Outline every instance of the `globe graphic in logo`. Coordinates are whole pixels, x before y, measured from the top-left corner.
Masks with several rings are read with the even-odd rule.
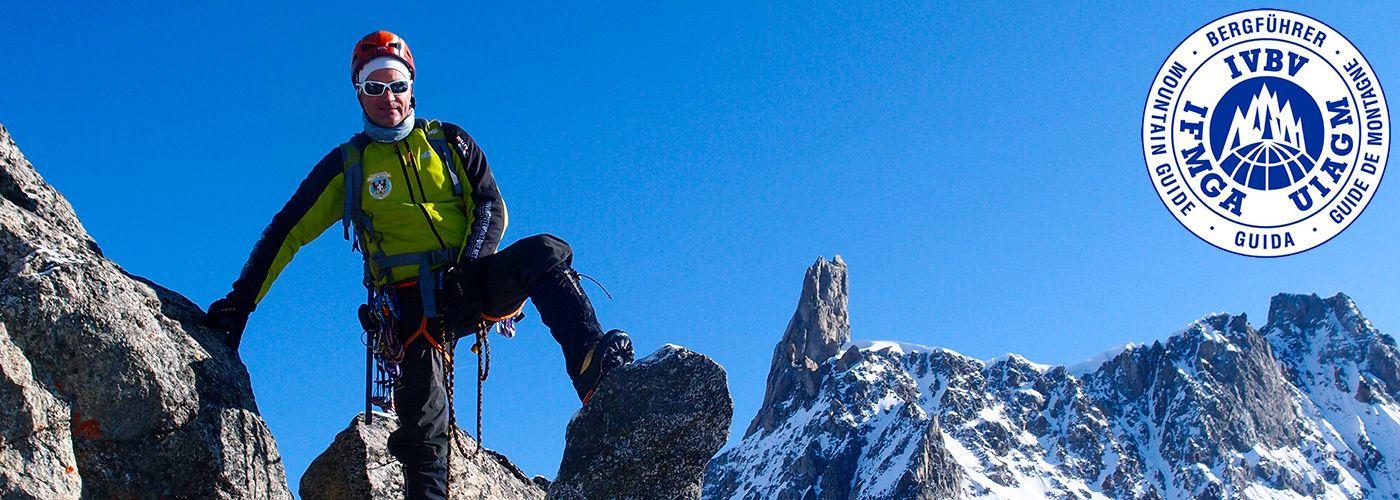
[[[1320,109],[1308,93],[1293,82],[1278,77],[1258,77],[1238,83],[1221,98],[1211,119],[1210,138],[1212,151],[1224,173],[1237,184],[1254,190],[1267,191],[1283,189],[1305,180],[1319,159],[1323,148],[1324,125]]]

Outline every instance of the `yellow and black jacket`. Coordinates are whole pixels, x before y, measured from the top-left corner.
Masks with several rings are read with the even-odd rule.
[[[275,215],[251,253],[229,297],[251,305],[260,302],[275,279],[303,245],[309,243],[337,221],[345,221],[347,239],[353,225],[358,248],[366,255],[366,285],[372,288],[413,281],[428,274],[421,261],[434,269],[447,262],[481,257],[495,253],[507,223],[506,208],[483,153],[467,133],[455,125],[419,119],[409,137],[393,143],[371,142],[361,134],[327,154],[313,169],[281,211]],[[359,196],[346,197],[347,191],[359,191]]]

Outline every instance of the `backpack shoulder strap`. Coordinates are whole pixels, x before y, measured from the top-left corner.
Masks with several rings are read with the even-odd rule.
[[[347,142],[341,145],[346,190],[344,198],[345,204],[342,222],[346,240],[351,240],[351,224],[356,225],[356,235],[355,246],[359,247],[358,237],[362,224],[363,212],[361,211],[363,176],[362,157],[365,148],[371,141],[365,133],[361,132],[356,134]]]
[[[454,195],[461,197],[464,193],[464,189],[455,167],[452,151],[448,146],[448,139],[440,121],[433,120],[424,123],[424,129],[430,145],[435,152],[442,160],[452,183]]]

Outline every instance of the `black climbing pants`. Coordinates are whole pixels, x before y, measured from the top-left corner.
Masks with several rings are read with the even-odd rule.
[[[449,416],[443,355],[434,344],[452,354],[455,341],[449,327],[446,311],[434,318],[424,318],[417,284],[395,289],[400,313],[396,334],[401,342],[406,342],[401,376],[395,388],[395,407],[401,426],[389,436],[388,449],[405,467],[405,492],[408,499],[436,499],[445,495],[447,471],[445,465],[449,443]],[[571,268],[572,250],[564,241],[549,235],[538,235],[523,239],[472,264],[471,283],[479,288],[481,311],[472,313],[498,317],[510,315],[527,297],[534,302],[542,321],[562,348],[570,377],[575,380],[585,354],[602,338],[602,332],[589,301]],[[417,333],[419,337],[409,341]]]

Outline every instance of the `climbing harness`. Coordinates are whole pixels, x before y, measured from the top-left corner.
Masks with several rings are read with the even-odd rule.
[[[438,342],[427,329],[427,318],[423,318],[419,329],[405,342],[398,342],[396,326],[400,320],[395,293],[389,292],[372,294],[368,305],[361,307],[361,319],[365,329],[363,340],[367,347],[366,404],[365,423],[372,423],[373,406],[390,413],[396,413],[392,389],[402,373],[401,363],[404,358],[405,347],[421,337],[443,356],[444,378],[449,410],[449,428],[459,452],[469,459],[476,457],[482,449],[482,428],[484,381],[489,377],[491,361],[490,356],[489,334],[494,331],[507,338],[514,337],[516,323],[524,317],[520,309],[504,317],[486,317],[475,331],[475,342],[471,349],[478,357],[477,390],[476,449],[470,452],[461,440],[455,412],[455,359],[453,352],[457,339],[453,338]]]

